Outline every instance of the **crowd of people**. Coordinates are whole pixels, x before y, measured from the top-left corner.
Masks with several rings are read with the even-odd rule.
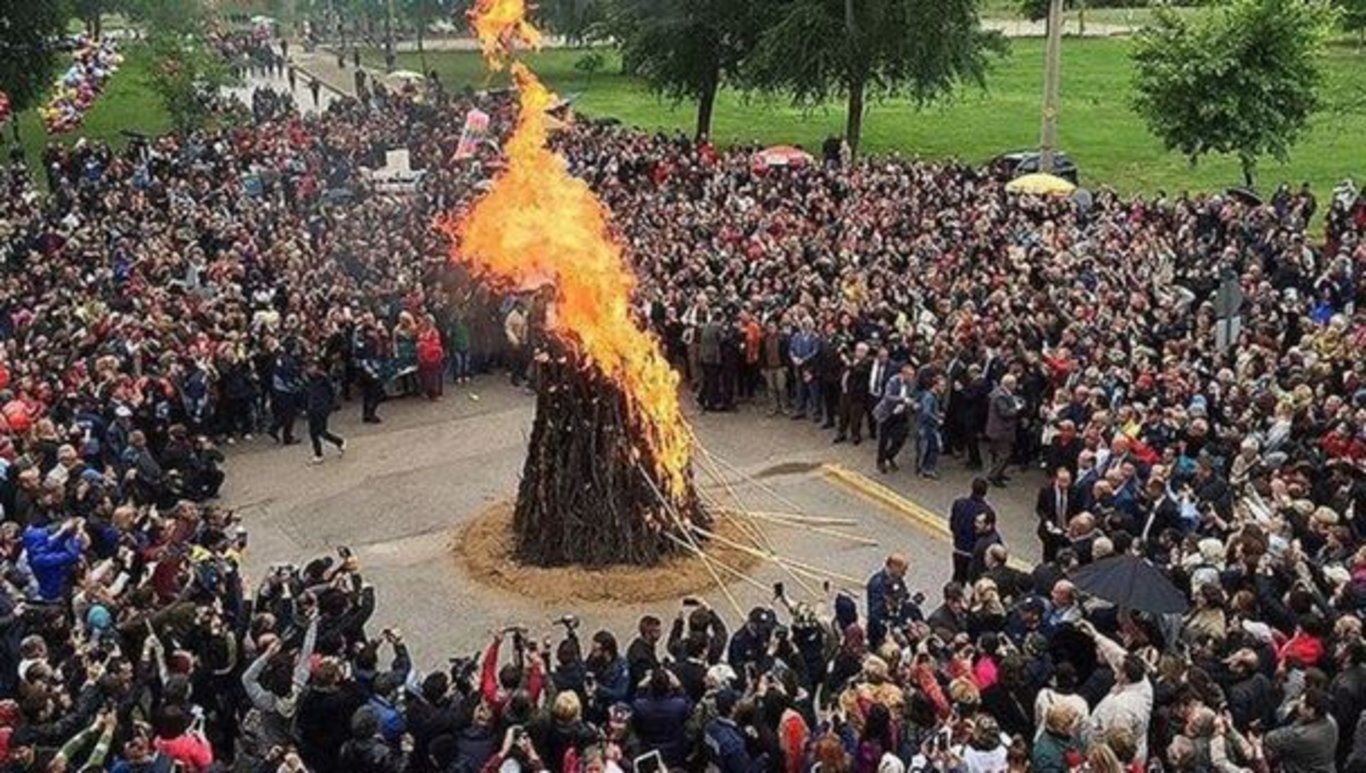
[[[350,552],[274,569],[254,587],[241,577],[246,527],[214,501],[224,481],[222,446],[261,438],[292,445],[303,413],[315,461],[346,443],[328,430],[328,417],[353,395],[370,423],[389,394],[408,392],[439,400],[446,385],[499,366],[532,381],[543,297],[508,296],[465,275],[432,220],[471,203],[498,162],[492,142],[467,161],[451,158],[467,111],[489,113],[491,137],[506,136],[517,106],[507,93],[450,93],[435,84],[394,93],[379,87],[305,118],[283,96],[259,97],[235,126],[131,142],[124,152],[81,141],[1,172],[0,530],[0,759],[7,770],[553,771],[695,769],[798,771],[1001,770],[1366,770],[1365,548],[1356,515],[1366,490],[1366,319],[1362,313],[1366,209],[1347,188],[1322,207],[1308,189],[1281,189],[1265,205],[1218,195],[1124,198],[1103,189],[1091,201],[1007,196],[1001,170],[877,157],[756,171],[750,146],[731,149],[584,120],[568,124],[553,141],[606,203],[639,274],[638,307],[706,411],[751,403],[834,431],[834,442],[876,441],[876,467],[891,475],[908,445],[914,471],[934,478],[945,455],[984,473],[953,510],[954,576],[930,605],[906,587],[907,559],[892,555],[865,594],[762,606],[732,626],[695,598],[670,623],[647,616],[626,648],[607,630],[581,642],[571,617],[557,646],[519,629],[496,632],[482,656],[421,673],[397,630],[366,627],[377,598]],[[1077,567],[1136,553],[1161,568],[1193,603],[1183,618],[1119,610],[1084,596],[1068,579]],[[996,530],[989,488],[1040,466],[1050,475],[1035,512],[1046,560],[1031,574],[1015,570]],[[379,191],[368,172],[403,147],[422,178],[411,194]],[[1325,244],[1309,236],[1314,216],[1328,221]]]

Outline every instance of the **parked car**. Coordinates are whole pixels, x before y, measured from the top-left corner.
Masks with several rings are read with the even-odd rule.
[[[1037,151],[1017,151],[1000,155],[993,160],[992,165],[1008,172],[1010,178],[1013,178],[1040,171],[1041,154]],[[1079,171],[1075,163],[1063,152],[1055,152],[1053,174],[1075,184],[1079,184]]]

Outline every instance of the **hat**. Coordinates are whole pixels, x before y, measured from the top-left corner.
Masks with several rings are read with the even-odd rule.
[[[125,418],[130,418],[132,415],[132,411],[126,406],[120,405],[116,407],[115,412],[116,417]]]
[[[101,605],[94,605],[88,611],[86,617],[87,627],[95,632],[104,632],[112,627],[112,617],[107,609]]]
[[[776,615],[772,609],[761,607],[755,607],[750,612],[748,618],[749,623],[759,628],[766,630],[770,629],[776,625]]]

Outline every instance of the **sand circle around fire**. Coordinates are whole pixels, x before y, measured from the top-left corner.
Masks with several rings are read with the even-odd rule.
[[[661,601],[715,590],[716,584],[705,562],[694,555],[679,555],[653,567],[615,567],[608,569],[593,569],[575,566],[547,568],[524,565],[513,559],[513,502],[501,501],[486,508],[457,530],[452,543],[452,551],[458,564],[472,579],[481,584],[551,604],[566,602],[603,602],[632,603]],[[721,544],[706,545],[706,553],[714,561],[748,574],[760,560],[752,555]],[[716,527],[718,534],[736,539],[738,528],[722,518]],[[729,583],[737,579],[720,574]]]

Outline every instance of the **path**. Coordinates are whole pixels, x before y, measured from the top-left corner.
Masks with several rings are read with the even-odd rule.
[[[275,92],[291,94],[302,113],[313,113],[324,111],[338,98],[352,95],[352,89],[324,75],[315,75],[304,64],[315,67],[316,55],[307,55],[301,51],[289,57],[296,72],[294,87],[290,88],[290,77],[287,70],[282,74],[273,70],[268,71],[254,70],[248,71],[240,86],[228,87],[224,92],[241,100],[251,108],[251,95],[258,89],[269,89]],[[314,101],[309,85],[314,76],[318,77],[318,100]]]

